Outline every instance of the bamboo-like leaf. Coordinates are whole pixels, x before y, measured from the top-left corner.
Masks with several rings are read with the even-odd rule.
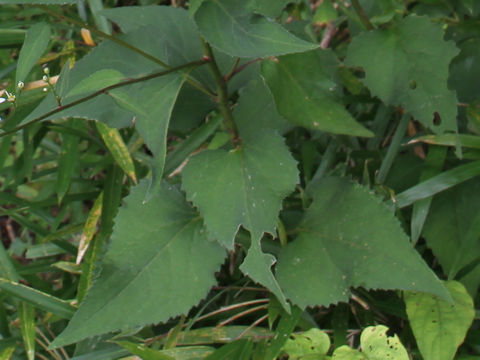
[[[96,126],[98,131],[110,152],[113,157],[117,163],[128,176],[137,184],[137,179],[135,173],[135,167],[127,146],[125,144],[118,130],[119,129],[111,128],[105,124],[100,122],[96,122]]]
[[[96,232],[96,228],[99,221],[102,213],[103,197],[103,191],[95,201],[88,215],[87,219],[85,223],[78,248],[78,251],[76,260],[76,264],[80,264],[84,255],[87,250],[92,239]]]
[[[34,307],[28,303],[21,301],[18,306],[19,318],[22,336],[24,345],[27,355],[28,360],[34,360],[35,356],[35,316]]]
[[[42,56],[46,49],[50,40],[50,34],[51,34],[49,25],[45,23],[37,23],[30,28],[26,34],[24,43],[20,52],[17,66],[16,81],[17,85],[20,81],[24,82],[26,78],[38,59]],[[16,3],[16,0],[8,2],[11,3]]]
[[[73,316],[76,308],[69,303],[53,296],[40,291],[15,282],[9,281],[4,279],[0,279],[0,288],[9,294],[33,305],[38,308],[52,313],[64,318],[69,319]]]

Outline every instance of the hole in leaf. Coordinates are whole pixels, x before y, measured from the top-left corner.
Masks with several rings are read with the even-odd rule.
[[[395,335],[394,331],[392,329],[388,329],[386,333],[387,337],[394,337]]]
[[[439,126],[441,123],[441,118],[438,112],[434,112],[433,123],[435,126]]]
[[[409,83],[409,88],[413,90],[417,88],[417,84],[415,80],[410,80]]]

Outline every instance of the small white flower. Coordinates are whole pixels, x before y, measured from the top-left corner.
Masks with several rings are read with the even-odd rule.
[[[48,78],[47,75],[45,75],[42,77],[43,81],[47,82]]]
[[[5,93],[7,97],[7,101],[12,103],[15,102],[16,98],[17,97],[13,94],[12,94],[5,90]]]
[[[6,99],[4,98],[0,98],[0,104],[6,101]]]
[[[24,82],[20,81],[19,81],[17,85],[17,86],[19,89],[23,89],[24,87]]]
[[[47,92],[48,90],[48,88],[44,87],[43,90],[43,92]]]
[[[49,68],[47,67],[46,66],[43,70],[44,74],[48,75],[49,73]]]

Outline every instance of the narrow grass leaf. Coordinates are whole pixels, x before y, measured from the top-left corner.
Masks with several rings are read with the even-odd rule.
[[[88,216],[83,229],[78,248],[78,251],[76,259],[76,264],[80,264],[88,248],[91,241],[97,230],[97,225],[100,219],[102,213],[103,197],[103,191],[97,198],[89,212]]]
[[[12,296],[13,296],[31,304],[37,308],[47,311],[66,319],[70,319],[73,315],[76,309],[76,308],[66,301],[60,299],[48,294],[21,284],[4,279],[0,279],[0,288]]]
[[[30,304],[23,301],[19,303],[18,308],[19,318],[21,331],[23,342],[27,355],[28,360],[34,360],[35,356],[35,339],[36,335],[35,330],[35,316],[34,307]]]
[[[62,134],[62,148],[59,156],[56,186],[57,195],[60,204],[67,193],[70,187],[76,169],[78,158],[78,152],[79,136],[67,134]],[[79,123],[71,118],[68,122],[68,125],[73,128],[79,128]]]
[[[459,134],[449,134],[433,135],[427,135],[415,138],[407,143],[409,144],[424,143],[429,144],[436,145],[457,147],[458,146],[466,147],[467,148],[480,149],[480,136],[473,135]]]
[[[403,208],[408,206],[419,200],[424,199],[436,194],[461,183],[476,176],[480,175],[480,160],[462,165],[450,170],[441,173],[397,195],[395,199],[396,206],[399,208]]]
[[[20,51],[17,66],[16,78],[15,81],[17,85],[20,81],[25,82],[27,76],[37,61],[44,53],[49,43],[51,32],[48,24],[41,22],[30,27],[26,34],[24,43]],[[11,4],[17,2],[14,0],[8,2]]]
[[[178,358],[167,355],[161,351],[152,349],[142,344],[135,343],[127,341],[116,341],[115,343],[119,345],[128,351],[132,354],[137,356],[143,360],[175,360]]]
[[[420,236],[429,211],[432,197],[431,197],[417,201],[413,205],[411,224],[411,240],[413,244],[416,244]],[[420,182],[427,180],[441,172],[445,159],[447,153],[445,148],[430,146],[427,157],[425,162],[425,166],[420,177]]]
[[[100,122],[96,122],[96,127],[104,142],[113,157],[117,163],[128,176],[132,179],[134,183],[137,183],[137,179],[135,173],[135,167],[132,159],[129,152],[128,148],[124,142],[122,137],[120,134],[118,129],[112,128],[105,124]]]

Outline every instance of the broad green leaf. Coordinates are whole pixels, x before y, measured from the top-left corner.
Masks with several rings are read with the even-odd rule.
[[[410,360],[409,356],[405,348],[400,341],[397,335],[391,336],[387,334],[388,328],[382,324],[377,326],[372,326],[365,328],[362,332],[360,339],[360,343],[363,353],[367,358],[369,360],[383,360],[387,359],[392,360]]]
[[[299,227],[299,236],[280,251],[277,267],[277,279],[288,298],[301,307],[330,304],[348,300],[351,287],[363,287],[367,289],[401,289],[422,291],[449,298],[447,291],[412,246],[394,215],[377,197],[361,186],[352,184],[346,178],[322,178],[312,189],[313,202]]]
[[[108,69],[104,69],[95,72],[91,75],[82,80],[69,91],[66,95],[66,97],[83,94],[99,90],[108,86],[118,83],[122,80],[125,80],[125,76],[117,70]]]
[[[268,17],[274,18],[280,15],[281,11],[285,8],[288,3],[293,2],[290,0],[246,0],[246,3],[249,5],[250,9],[256,13],[264,15]]]
[[[263,327],[253,327],[238,325],[232,325],[234,326],[212,327],[205,327],[197,329],[190,329],[189,331],[185,331],[179,334],[177,341],[177,345],[212,344],[222,344],[231,342],[235,338],[241,337],[245,339],[251,339],[256,342],[267,337],[271,337],[275,334],[273,332]],[[162,339],[163,345],[166,339]]]
[[[416,201],[426,198],[441,192],[470,179],[474,178],[480,174],[480,161],[475,161],[464,164],[443,172],[402,192],[396,196],[395,201],[396,206],[399,208],[407,207]]]
[[[426,294],[407,292],[404,295],[409,322],[415,336],[416,342],[424,360],[453,360],[458,347],[463,343],[466,334],[475,316],[475,310],[473,301],[469,294],[461,283],[454,281],[449,281],[444,284],[449,291],[454,301],[453,305],[441,300],[436,297]]]
[[[333,52],[329,50],[317,50],[310,52],[285,56],[281,57],[277,60],[265,60],[262,64],[262,73],[268,86],[272,92],[279,113],[292,123],[312,129],[339,134],[358,136],[373,136],[371,132],[355,121],[340,100],[342,92],[336,70],[339,64]]]
[[[252,134],[263,129],[270,129],[282,134],[289,130],[291,126],[277,111],[272,95],[262,79],[258,78],[251,81],[244,87],[240,93],[240,98],[234,110],[234,115],[237,125],[241,130],[243,135]],[[254,117],[257,121],[251,121]]]
[[[332,359],[335,360],[369,360],[364,354],[359,351],[355,349],[353,349],[345,345],[344,345],[335,349],[335,350],[332,355]]]
[[[234,238],[241,224],[250,231],[257,242],[264,232],[274,234],[278,214],[283,198],[291,192],[298,180],[298,174],[295,162],[292,158],[282,140],[278,135],[265,132],[255,135],[244,141],[241,146],[231,151],[221,150],[205,151],[192,158],[182,172],[183,178],[183,187],[187,194],[187,199],[193,202],[199,209],[205,220],[206,227],[213,238],[228,249],[233,249]]]
[[[257,57],[272,56],[307,51],[318,47],[318,45],[300,39],[290,33],[280,25],[260,15],[254,14],[248,4],[234,0],[204,0],[195,13],[194,18],[200,31],[207,41],[221,51],[232,56],[241,57]]]
[[[316,354],[317,356],[326,355],[330,347],[330,338],[326,333],[317,328],[313,328],[301,334],[292,334],[282,349],[289,355],[290,360],[300,359],[304,356],[312,354]]]
[[[45,23],[37,23],[29,29],[26,35],[25,40],[20,52],[18,60],[16,76],[16,85],[20,81],[25,82],[26,78],[38,59],[42,56],[46,49],[50,40],[50,34],[51,34],[49,25]]]
[[[97,122],[96,127],[109,151],[117,163],[128,176],[137,184],[137,179],[135,173],[135,167],[132,159],[130,155],[129,151],[122,138],[118,130],[118,129],[111,128],[101,122]]]
[[[149,202],[144,203],[144,195],[148,184],[143,180],[124,200],[116,219],[111,243],[103,260],[103,269],[101,275],[92,285],[87,296],[63,333],[52,344],[52,348],[72,343],[84,338],[116,330],[165,321],[170,317],[185,313],[205,296],[210,287],[215,283],[214,273],[223,261],[225,254],[220,246],[206,238],[201,220],[175,188],[163,183]]]
[[[260,248],[260,241],[264,232],[274,234],[277,219],[283,200],[293,189],[298,180],[296,164],[280,136],[266,131],[261,133],[243,136],[243,144],[232,151],[220,150],[205,151],[192,158],[182,172],[183,178],[183,187],[187,194],[187,199],[193,202],[198,208],[203,217],[210,236],[228,249],[233,249],[235,235],[241,225],[251,232],[252,244],[241,270],[246,273],[254,280],[268,287],[283,303],[287,307],[284,297],[270,271],[274,259],[272,255],[263,254]]]
[[[480,254],[480,241],[478,237],[480,230],[480,181],[476,178],[435,196],[425,224],[423,234],[429,248],[431,248],[443,270],[447,274],[449,279],[453,279],[462,267],[466,266]],[[471,294],[476,294],[480,281],[480,266],[476,268],[460,280],[467,288]]]
[[[102,1],[103,0],[87,0],[89,6],[95,22],[99,30],[100,30],[110,35],[112,30],[111,25],[105,17],[105,16],[101,15],[102,10],[103,12],[104,7]]]
[[[75,311],[76,308],[66,301],[40,291],[21,284],[3,279],[0,279],[0,289],[1,289],[10,295],[18,298],[33,305],[37,308],[50,312],[66,319],[70,319]]]
[[[170,74],[157,78],[116,89],[130,95],[131,101],[135,105],[126,109],[122,106],[111,96],[115,91],[110,94],[102,94],[94,98],[46,118],[52,120],[68,117],[86,118],[100,121],[111,127],[118,128],[131,126],[134,118],[137,129],[147,145],[155,156],[154,180],[160,178],[165,160],[166,132],[175,101],[186,76],[183,72]],[[130,50],[111,42],[104,42],[98,46],[87,56],[77,62],[74,67],[66,76],[68,80],[60,93],[64,105],[77,100],[80,96],[64,96],[77,84],[95,72],[106,69],[115,70],[130,78],[142,76],[154,72],[162,72],[164,68]],[[154,32],[147,31],[147,27],[136,30],[126,35],[122,39],[159,58],[171,58],[170,50],[173,45],[166,41],[164,35],[159,36]],[[47,97],[36,110],[23,121],[26,122],[46,113],[57,107],[55,100],[52,95]],[[179,63],[184,63],[183,58],[175,58]],[[135,107],[141,109],[135,114]],[[112,63],[112,58],[117,60]]]
[[[475,38],[459,43],[460,53],[452,62],[450,66],[450,70],[449,85],[457,91],[459,101],[468,103],[480,100],[480,89],[472,79],[477,79],[480,75],[480,40],[476,38]]]
[[[379,29],[360,34],[354,38],[349,46],[346,61],[346,65],[363,67],[365,71],[364,83],[370,90],[374,96],[378,96],[382,101],[389,105],[403,106],[414,118],[438,133],[449,131],[456,131],[457,101],[455,93],[447,88],[449,62],[459,53],[453,42],[444,42],[441,25],[434,24],[426,17],[419,17],[411,15],[405,18],[395,25],[387,29]],[[434,122],[434,117],[437,112],[440,123]]]

